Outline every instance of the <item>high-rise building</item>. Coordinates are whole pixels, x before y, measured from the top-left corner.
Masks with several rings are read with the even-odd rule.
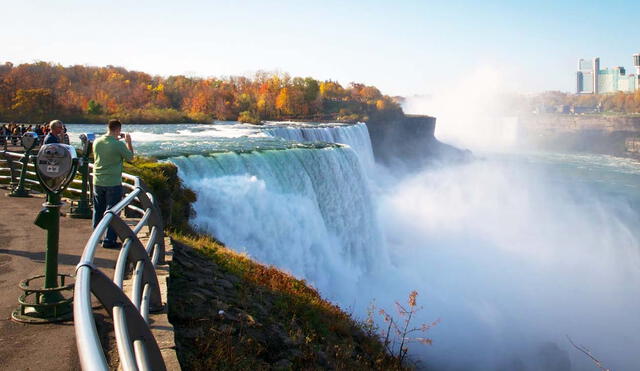
[[[577,93],[590,94],[595,92],[596,85],[595,80],[595,76],[597,76],[595,65],[595,59],[591,61],[582,59],[578,60],[577,85]]]
[[[636,69],[636,74],[627,75],[624,67],[620,66],[609,69],[610,68],[600,69],[600,61],[598,57],[592,59],[591,61],[582,59],[579,60],[578,65],[576,92],[579,94],[594,94],[618,92],[632,92],[640,88],[640,79],[637,77],[640,76],[640,54],[635,54],[633,58]]]
[[[639,90],[640,90],[640,53],[633,55],[633,63],[635,67],[636,71],[636,89]]]

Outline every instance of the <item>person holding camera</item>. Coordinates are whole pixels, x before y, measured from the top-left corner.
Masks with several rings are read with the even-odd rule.
[[[123,189],[121,181],[123,166],[123,161],[131,161],[133,158],[133,148],[131,140],[131,136],[127,133],[121,133],[121,125],[120,121],[113,119],[108,122],[108,132],[96,140],[93,145],[94,161],[93,179],[94,183],[94,195],[93,228],[95,229],[101,220],[106,210],[114,206],[122,199]],[[109,227],[102,245],[103,248],[118,248],[122,245],[116,241],[117,237],[116,233]],[[120,140],[124,138],[124,142]]]

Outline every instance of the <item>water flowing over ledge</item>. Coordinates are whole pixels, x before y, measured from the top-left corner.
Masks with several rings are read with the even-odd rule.
[[[179,168],[180,175],[186,185],[197,193],[198,199],[194,206],[196,213],[193,223],[198,229],[211,234],[236,250],[245,251],[260,261],[278,266],[308,280],[323,291],[346,280],[354,283],[364,274],[385,261],[381,243],[382,239],[364,172],[355,152],[349,147],[333,147],[321,149],[294,149],[239,153],[231,152],[205,156],[176,157],[171,159]]]
[[[374,161],[372,147],[367,126],[365,123],[358,123],[354,125],[339,125],[335,124],[325,125],[302,125],[298,124],[294,125],[289,124],[285,126],[276,126],[265,129],[267,134],[276,137],[280,137],[291,141],[300,142],[313,142],[336,143],[346,144],[353,148],[356,152],[363,165],[367,170],[373,167]]]

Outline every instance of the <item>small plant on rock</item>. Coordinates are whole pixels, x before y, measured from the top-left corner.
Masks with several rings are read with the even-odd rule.
[[[408,352],[408,344],[413,342],[428,345],[432,345],[432,339],[426,337],[414,336],[414,334],[421,333],[425,333],[440,322],[439,319],[431,323],[424,323],[416,327],[412,326],[411,322],[415,314],[424,308],[417,306],[417,300],[418,292],[414,290],[409,294],[408,301],[408,307],[396,301],[396,308],[400,317],[399,321],[395,319],[383,309],[379,309],[379,313],[388,325],[386,331],[382,331],[383,343],[387,351],[398,359],[398,368],[401,368]],[[370,311],[369,317],[372,312]]]

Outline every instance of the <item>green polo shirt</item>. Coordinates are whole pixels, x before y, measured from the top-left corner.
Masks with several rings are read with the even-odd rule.
[[[119,140],[112,136],[104,135],[95,140],[93,145],[94,159],[94,168],[93,175],[94,185],[101,186],[114,186],[121,185],[121,179],[123,167],[123,160],[129,161],[133,159],[133,154],[126,146],[124,142]]]

